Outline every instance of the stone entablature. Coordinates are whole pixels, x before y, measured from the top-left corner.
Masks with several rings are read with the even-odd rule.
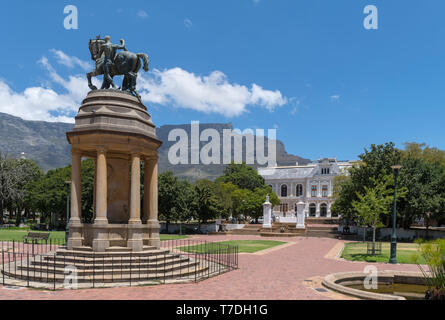
[[[296,217],[297,207],[297,203],[302,202],[305,204],[304,211],[306,217],[331,217],[331,206],[334,201],[333,196],[333,188],[334,178],[339,175],[348,174],[348,168],[352,167],[353,162],[349,161],[340,162],[335,159],[325,158],[311,164],[282,167],[275,167],[259,168],[258,173],[265,178],[267,185],[271,186],[273,190],[281,200],[281,205],[273,208],[273,214],[278,217]]]

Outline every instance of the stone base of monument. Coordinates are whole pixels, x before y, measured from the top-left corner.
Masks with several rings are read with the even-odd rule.
[[[8,284],[28,286],[39,288],[66,288],[67,283],[75,279],[80,288],[102,287],[122,285],[140,285],[196,281],[208,277],[210,271],[215,271],[218,267],[222,272],[225,267],[210,261],[198,259],[194,256],[186,253],[167,249],[160,249],[150,246],[144,246],[141,252],[133,252],[130,248],[116,247],[110,247],[101,253],[94,252],[91,247],[77,247],[70,250],[62,247],[57,251],[35,256],[27,260],[15,261],[5,265],[2,271],[7,279]]]
[[[90,92],[84,100],[75,119],[75,125],[71,132],[67,132],[67,138],[72,148],[71,215],[69,226],[70,233],[67,245],[70,250],[79,247],[90,247],[95,252],[106,252],[109,247],[125,247],[134,252],[141,252],[144,246],[160,247],[158,213],[158,149],[162,143],[156,136],[156,128],[145,106],[135,96],[118,90],[96,90]],[[81,161],[85,158],[91,159],[95,162],[93,203],[93,223],[82,223],[85,219],[82,210],[82,187]]]

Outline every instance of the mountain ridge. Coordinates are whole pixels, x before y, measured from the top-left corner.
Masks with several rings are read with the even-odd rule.
[[[66,132],[73,128],[74,124],[54,122],[24,120],[21,118],[0,112],[0,152],[14,158],[19,158],[24,151],[26,158],[34,160],[45,171],[65,166],[71,164],[70,146],[66,138]],[[164,125],[157,128],[157,137],[164,143],[159,150],[159,171],[172,170],[176,176],[192,181],[203,178],[212,180],[221,175],[225,165],[195,165],[189,164],[171,165],[168,159],[168,150],[177,141],[168,141],[169,132],[173,129],[184,129],[190,138],[191,134],[191,124],[179,124],[177,125]],[[303,164],[312,162],[308,159],[287,153],[283,142],[276,139],[276,157],[278,165],[288,165]],[[199,123],[199,135],[203,130],[211,128],[217,130],[221,137],[224,129],[233,129],[233,125],[229,123]],[[188,153],[190,158],[191,143],[189,138]],[[246,152],[245,144],[243,142],[243,160]],[[265,137],[265,152],[267,155],[267,137]],[[222,139],[221,140],[220,156],[222,160]],[[209,142],[200,142],[201,147]],[[234,152],[232,144],[232,157]]]

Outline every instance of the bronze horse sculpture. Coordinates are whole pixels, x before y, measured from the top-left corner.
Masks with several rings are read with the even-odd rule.
[[[91,54],[91,58],[95,63],[96,66],[94,71],[87,74],[89,88],[92,90],[97,90],[97,87],[93,85],[91,80],[92,78],[100,75],[104,75],[104,77],[101,89],[117,88],[113,81],[113,76],[123,75],[124,77],[121,90],[126,91],[139,98],[141,98],[136,89],[136,85],[137,75],[142,65],[141,60],[143,61],[143,68],[147,73],[149,69],[149,57],[144,53],[135,54],[126,50],[124,40],[121,40],[121,46],[116,45],[111,43],[108,35],[105,39],[101,39],[98,37],[89,41],[89,49]],[[115,52],[119,49],[125,50],[118,53]]]

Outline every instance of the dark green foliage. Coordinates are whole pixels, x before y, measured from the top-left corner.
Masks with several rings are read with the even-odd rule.
[[[253,168],[244,164],[238,164],[232,163],[225,168],[222,176],[216,179],[215,182],[220,183],[231,183],[235,185],[241,189],[247,189],[253,191],[257,188],[261,188],[265,186],[265,181],[263,177],[257,173],[257,171]]]

